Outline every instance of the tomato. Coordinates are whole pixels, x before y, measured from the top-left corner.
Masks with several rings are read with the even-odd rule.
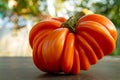
[[[90,14],[82,17],[79,17],[79,15],[76,15],[67,20],[64,17],[52,18],[41,21],[34,26],[33,27],[30,32],[29,35],[29,39],[30,45],[33,50],[33,60],[35,65],[41,70],[45,72],[55,73],[58,72],[63,72],[67,74],[77,74],[81,71],[79,70],[87,70],[89,69],[91,65],[95,64],[102,58],[106,55],[111,54],[114,50],[116,46],[117,35],[117,31],[113,23],[107,18],[106,17],[99,14]]]

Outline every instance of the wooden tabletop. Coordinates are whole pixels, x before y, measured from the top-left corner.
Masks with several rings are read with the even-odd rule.
[[[120,80],[120,57],[106,57],[101,60],[95,65],[91,67],[88,71],[82,71],[82,69],[79,75],[72,75],[58,74],[54,75],[52,74],[48,74],[44,72],[42,72],[35,67],[34,65],[31,57],[0,57],[0,80]]]

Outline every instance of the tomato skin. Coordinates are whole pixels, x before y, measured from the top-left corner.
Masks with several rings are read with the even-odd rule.
[[[101,47],[100,46],[94,38],[89,34],[85,32],[80,32],[79,35],[82,35],[80,36],[84,37],[84,39],[88,42],[89,46],[90,44],[92,48],[96,54],[98,59],[101,59],[104,55],[104,54]]]
[[[37,68],[45,72],[55,73],[59,72],[63,72],[66,74],[75,74],[75,75],[80,73],[80,70],[88,70],[91,66],[95,64],[106,55],[107,55],[111,54],[114,50],[116,46],[117,35],[117,31],[114,25],[109,19],[104,16],[97,14],[88,14],[90,15],[86,15],[78,19],[78,20],[75,24],[75,32],[72,32],[72,27],[69,28],[69,23],[67,23],[68,26],[62,24],[67,22],[65,18],[63,17],[53,18],[44,20],[36,24],[31,30],[29,34],[29,41],[30,45],[33,50],[33,61]]]
[[[36,66],[43,71],[46,71],[46,69],[43,64],[43,62],[42,55],[40,51],[41,51],[41,46],[44,40],[43,38],[44,38],[52,31],[50,30],[46,30],[39,32],[34,38],[33,43],[31,44],[35,44],[33,46],[33,59]],[[41,64],[43,65],[38,65]]]
[[[85,53],[84,49],[80,46],[81,45],[76,44],[76,48],[78,52],[80,60],[80,69],[83,70],[88,70],[90,68],[91,64],[86,54]]]
[[[91,64],[96,64],[98,60],[98,59],[95,53],[92,48],[84,38],[79,35],[76,36],[78,40],[78,44],[82,46],[85,52],[85,53],[89,60]]]
[[[51,19],[57,20],[61,22],[65,22],[66,20],[66,18],[62,17],[55,17],[57,18],[53,18]]]
[[[52,30],[54,31],[52,32],[46,37],[42,46],[42,53],[41,54],[43,55],[43,59],[46,65],[46,66],[50,71],[51,72],[56,72],[60,71],[59,65],[60,67],[60,61],[61,57],[65,42],[66,36],[69,31],[67,28],[63,29],[65,28],[61,28],[61,29]]]
[[[49,19],[45,20],[44,20],[36,24],[32,29],[29,34],[29,38],[30,46],[32,47],[33,46],[32,43],[35,36],[37,34],[41,31],[47,29],[55,29],[59,28],[59,27],[61,24],[61,22],[57,20]]]
[[[73,65],[71,73],[76,74],[78,74],[80,71],[80,67],[81,69],[80,64],[80,59],[79,54],[76,48],[75,48],[74,52]]]
[[[78,22],[79,23],[86,21],[92,21],[97,22],[103,25],[110,33],[112,37],[116,40],[117,40],[117,32],[115,27],[113,23],[107,18],[106,17],[99,14],[88,14],[90,15],[86,15],[79,19]]]
[[[115,42],[114,38],[110,35],[109,31],[103,26],[100,24],[96,22],[90,21],[87,21],[83,22],[82,24],[82,22],[78,25],[81,27],[78,27],[77,32],[79,33],[81,31],[86,32],[92,36],[98,43],[101,47],[104,53],[104,55],[107,55],[111,53],[109,52],[112,52],[115,48]]]
[[[74,46],[75,38],[73,33],[69,33],[66,38],[66,41],[64,45],[63,56],[62,54],[61,65],[62,71],[64,71],[66,73],[70,73],[72,69],[73,65],[74,51]]]

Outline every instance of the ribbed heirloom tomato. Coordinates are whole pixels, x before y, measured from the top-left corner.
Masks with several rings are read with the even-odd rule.
[[[117,33],[116,29],[112,22],[107,18],[104,16],[97,14],[92,14],[86,15],[80,18],[81,15],[79,14],[75,14],[77,15],[73,16],[67,20],[64,17],[52,18],[41,21],[34,26],[33,27],[30,32],[29,35],[29,41],[31,46],[33,50],[33,60],[35,65],[41,70],[45,72],[55,73],[58,72],[63,72],[67,74],[77,74],[81,71],[79,70],[87,70],[91,67],[90,66],[97,63],[99,59],[100,59],[106,55],[112,53],[115,48],[116,45]]]

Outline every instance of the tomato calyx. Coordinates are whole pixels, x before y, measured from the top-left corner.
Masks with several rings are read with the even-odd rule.
[[[85,15],[83,12],[77,12],[76,14],[70,17],[67,21],[62,23],[61,26],[62,27],[68,28],[71,32],[76,33],[77,22],[81,17]]]

